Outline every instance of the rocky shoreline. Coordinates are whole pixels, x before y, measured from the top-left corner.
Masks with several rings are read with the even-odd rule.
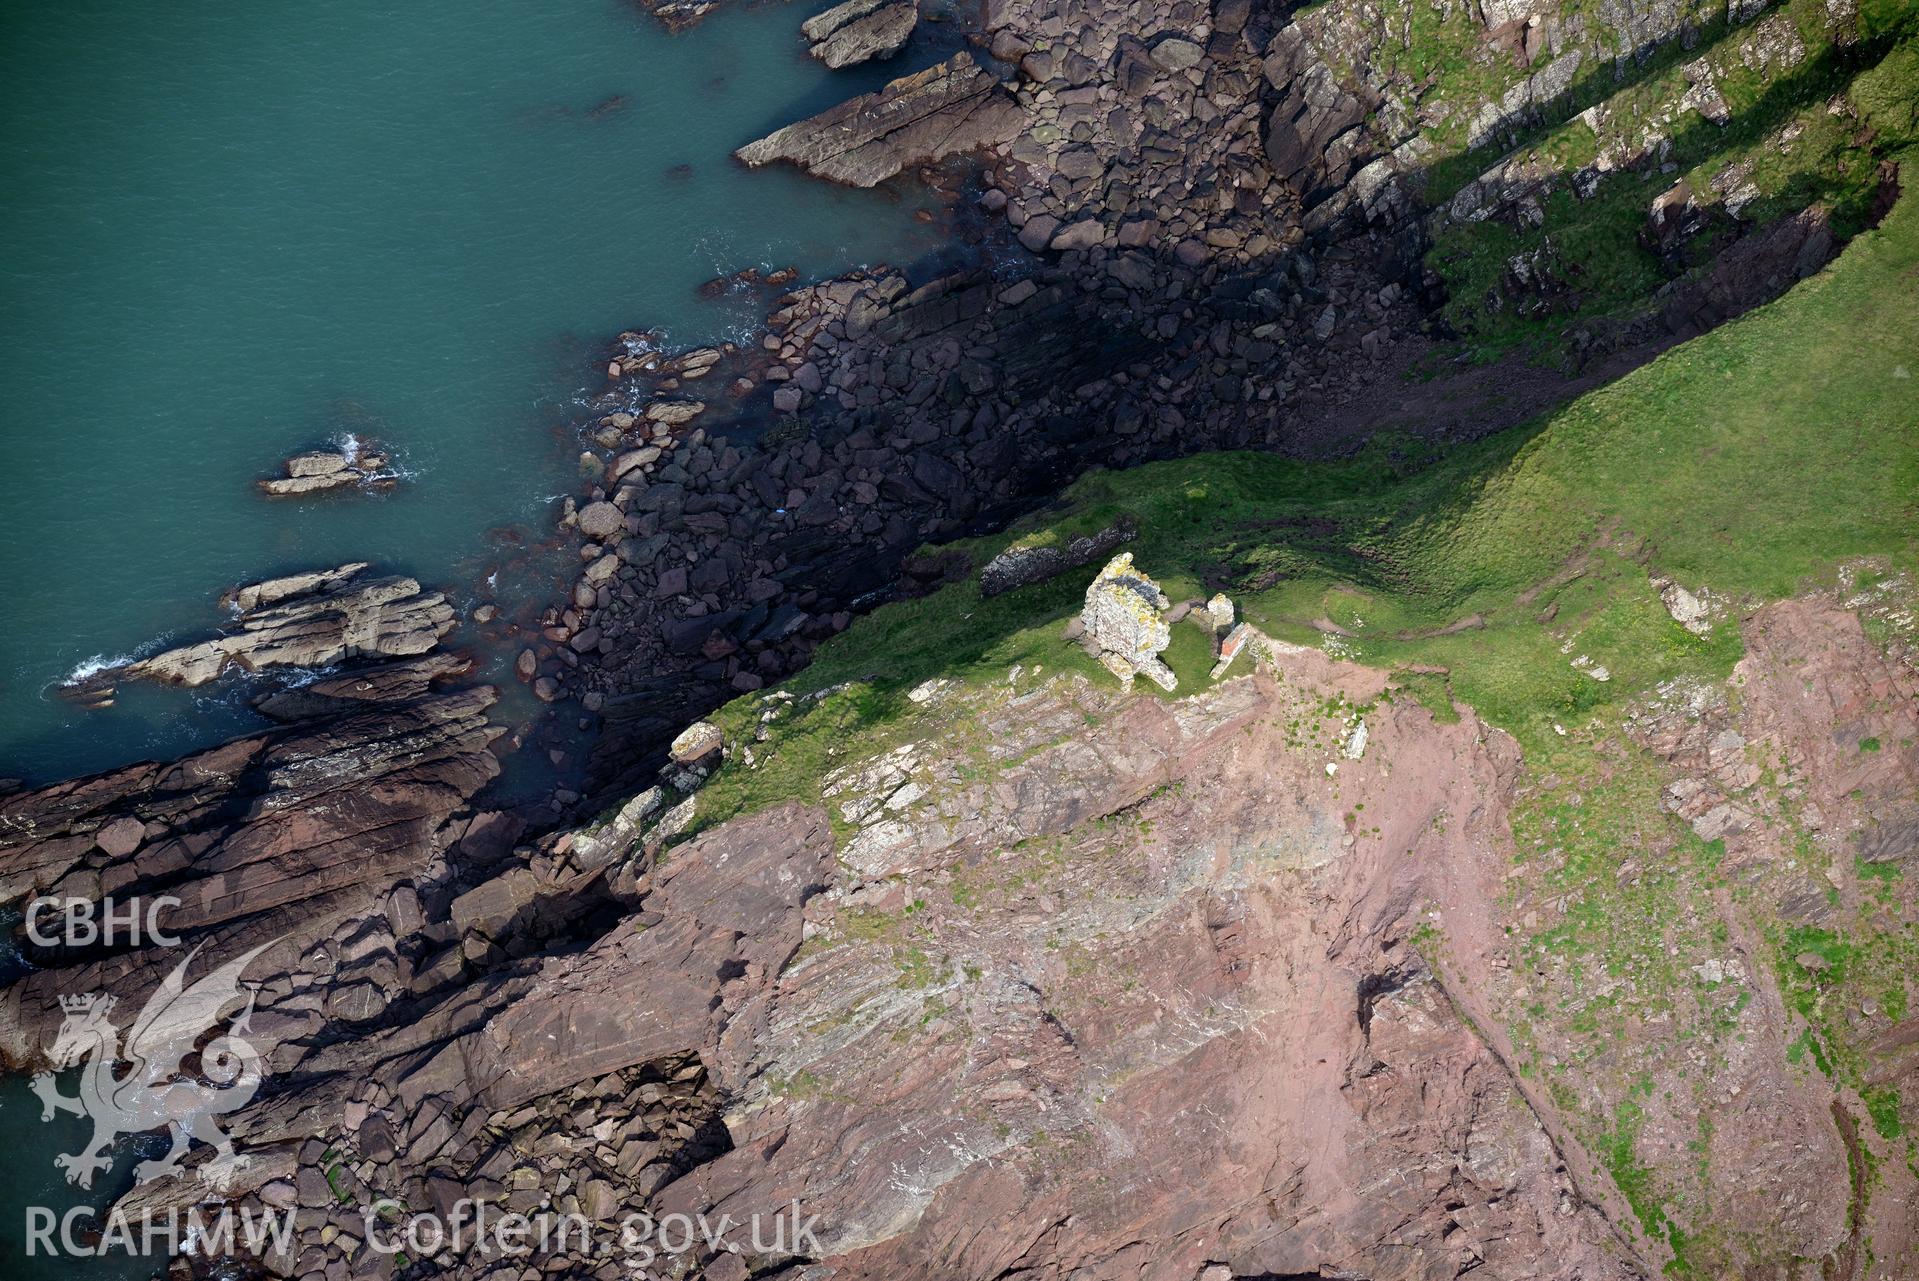
[[[250,1159],[230,1195],[299,1211],[298,1246],[271,1267],[306,1281],[397,1270],[363,1242],[365,1200],[448,1211],[461,1195],[565,1212],[767,1210],[802,1187],[829,1219],[826,1255],[756,1260],[751,1274],[790,1277],[1161,1275],[1434,1275],[1551,1261],[1539,1275],[1630,1278],[1658,1270],[1618,1225],[1628,1217],[1476,1023],[1486,976],[1444,973],[1409,941],[1422,912],[1440,905],[1482,927],[1516,767],[1512,743],[1479,723],[1393,703],[1357,744],[1278,776],[1248,766],[1249,737],[1278,759],[1283,718],[1378,698],[1382,677],[1309,652],[1268,645],[1260,669],[1179,711],[1063,680],[1010,690],[1002,706],[942,709],[940,688],[924,690],[924,738],[829,782],[834,810],[791,803],[704,831],[661,860],[720,744],[685,727],[717,704],[787,677],[862,610],[974,569],[921,548],[1002,526],[1086,471],[1229,447],[1341,456],[1380,430],[1419,426],[1395,382],[1433,350],[1418,147],[1384,87],[1361,92],[1328,69],[1337,15],[1285,23],[1238,0],[1153,8],[991,0],[973,37],[996,67],[960,56],[742,149],[747,163],[789,162],[858,186],[916,173],[988,219],[975,262],[925,279],[881,268],[796,287],[777,298],[757,341],[667,353],[636,330],[609,360],[606,411],[591,428],[599,481],[565,511],[581,573],[514,667],[539,698],[597,718],[592,798],[623,801],[577,831],[536,830],[484,797],[497,772],[491,688],[458,686],[467,666],[438,648],[454,619],[440,595],[352,566],[243,588],[232,628],[123,672],[195,685],[231,667],[348,664],[260,704],[281,726],[188,757],[0,797],[0,899],[173,895],[172,929],[223,958],[259,948],[256,1028],[278,1084],[230,1124]],[[1833,237],[1810,215],[1756,230],[1725,272],[1681,289],[1643,330],[1594,338],[1592,377],[1773,295],[1830,257]],[[882,948],[817,951],[921,882],[961,899],[952,870],[969,857],[1043,838],[1074,853],[1042,902],[1000,892],[982,922],[938,903],[926,914],[944,969]],[[92,987],[143,1003],[178,959],[161,947],[106,952],[44,948],[0,1001],[0,1052],[14,1070],[42,1069],[68,993]],[[1582,385],[1559,377],[1516,391],[1466,371],[1427,395],[1461,399],[1423,424],[1436,445],[1508,427]],[[1150,970],[1143,990],[1087,980],[1080,1041],[1049,1013],[1029,975],[1065,976],[1056,922],[1074,921],[1070,943]],[[1127,1097],[1129,1156],[1115,1183],[1073,1153],[1026,1160],[1048,1133],[1090,1125],[1086,1099],[1110,1087]],[[1391,1141],[1366,1145],[1270,1098],[1299,1081],[1313,1100],[1347,1099]],[[931,746],[978,726],[1012,783],[976,786]],[[1350,800],[1361,795],[1410,844],[1435,831],[1415,866],[1355,838]],[[1284,853],[1189,867],[1150,833]],[[1486,131],[1558,98],[1570,47]],[[184,1175],[136,1190],[131,1208],[195,1204],[205,1191]],[[1213,1114],[1187,1108],[1188,1049],[1224,1084]],[[1172,1009],[1192,1044],[1142,1044],[1127,1021]],[[1353,1017],[1333,1023],[1297,992],[1357,985]],[[1847,696],[1883,677],[1861,648],[1829,681]],[[596,1258],[558,1253],[521,1275],[606,1275]],[[1131,537],[1116,527],[1058,554],[1081,566]],[[744,1258],[707,1251],[691,1274],[744,1281]],[[1844,1168],[1829,1143],[1793,1158],[1807,1179]],[[1433,798],[1470,793],[1485,800],[1453,827]],[[711,3],[648,6],[670,26],[699,20]],[[1104,819],[1143,833],[1112,866]],[[988,567],[1012,586],[1053,562]],[[1334,943],[1300,932],[1310,919],[1336,923]],[[1058,731],[1097,723],[1095,751]],[[961,994],[969,965],[991,981]]]
[[[416,580],[400,576],[364,576],[365,561],[238,586],[222,600],[234,617],[214,638],[167,649],[124,665],[106,668],[62,689],[65,695],[95,707],[110,704],[117,683],[134,679],[187,687],[203,686],[234,670],[257,672],[273,668],[324,670],[349,660],[419,655],[432,651],[455,625],[454,609],[440,593],[424,592]]]
[[[1447,1270],[1492,1266],[1571,1280],[1657,1276],[1657,1259],[1622,1226],[1631,1214],[1491,1028],[1486,1010],[1518,981],[1494,916],[1520,766],[1513,742],[1465,709],[1443,722],[1413,700],[1383,699],[1385,674],[1235,628],[1248,657],[1235,678],[1176,706],[1072,677],[1015,674],[1002,690],[918,689],[908,740],[824,777],[825,806],[786,804],[709,828],[672,849],[707,769],[753,758],[707,726],[683,736],[661,781],[594,826],[539,836],[473,800],[492,772],[487,690],[444,690],[462,666],[442,654],[394,661],[304,688],[272,709],[287,726],[204,753],[0,800],[0,885],[6,894],[176,896],[164,926],[219,957],[253,954],[246,1028],[275,1084],[224,1124],[248,1156],[218,1196],[295,1213],[295,1245],[265,1261],[278,1276],[389,1275],[404,1269],[366,1243],[370,1204],[451,1218],[463,1198],[611,1226],[630,1213],[769,1215],[798,1195],[819,1226],[808,1251],[686,1250],[674,1274],[715,1280],[1070,1275],[1071,1260],[1126,1260],[1146,1274],[1207,1279],[1340,1268],[1378,1276],[1409,1256]],[[1910,680],[1834,601],[1786,601],[1753,620],[1752,681],[1737,711],[1721,692],[1645,709],[1632,730],[1687,775],[1665,803],[1742,850],[1770,850],[1770,821],[1727,802],[1749,765],[1725,744],[1763,733],[1828,756],[1862,709],[1888,738],[1913,730]],[[1736,1072],[1748,1100],[1797,1145],[1766,1164],[1766,1198],[1814,1196],[1784,1226],[1808,1253],[1845,1248],[1846,1158],[1818,1103],[1786,1083],[1777,1046]],[[0,1002],[0,1052],[15,1070],[40,1068],[71,992],[92,988],[144,1003],[181,952],[48,950]],[[1832,772],[1815,799],[1830,822],[1895,803],[1915,778],[1909,751]],[[201,1162],[124,1197],[125,1213],[161,1213],[205,1200]],[[538,1255],[536,1275],[591,1275],[619,1259],[578,1244]],[[1417,944],[1419,922],[1443,915],[1463,951],[1439,966]],[[1826,899],[1784,870],[1762,886],[1818,920]],[[429,1265],[435,1275],[496,1276],[484,1256],[455,1253]],[[1125,588],[1165,600],[1123,554],[1108,569]],[[1910,827],[1884,828],[1872,858],[1906,858]],[[1233,611],[1223,597],[1192,613],[1218,640]],[[914,944],[865,932],[912,915]],[[993,1229],[955,1241],[942,1225],[960,1214]],[[1874,1239],[1904,1249],[1900,1225],[1880,1219]],[[976,751],[999,764],[985,779],[961,765]],[[1122,646],[1165,647],[1121,625]],[[1198,1109],[1189,1082],[1201,1071],[1212,1086]]]
[[[1016,2],[988,5],[973,39],[1016,72],[1003,82],[964,53],[741,149],[748,164],[787,160],[833,180],[864,186],[910,170],[949,193],[959,213],[984,219],[974,264],[923,279],[883,268],[800,287],[777,299],[757,342],[666,355],[637,333],[609,368],[622,409],[598,420],[603,477],[568,517],[582,538],[583,575],[518,669],[545,699],[574,698],[604,722],[592,793],[606,795],[643,778],[677,728],[729,697],[783,678],[861,610],[938,578],[939,563],[911,560],[918,547],[999,527],[1084,471],[1218,448],[1273,449],[1308,457],[1350,453],[1380,429],[1456,444],[1513,425],[1786,288],[1827,261],[1837,245],[1816,214],[1757,230],[1635,327],[1590,335],[1579,374],[1513,369],[1426,372],[1420,392],[1402,390],[1433,353],[1434,281],[1420,263],[1433,223],[1418,202],[1417,146],[1384,144],[1412,124],[1333,84],[1326,61],[1341,32],[1317,15],[1284,25],[1229,0],[1208,14],[1182,4],[1160,14],[1163,35],[1143,42],[1133,10],[1085,3],[1063,12]]]

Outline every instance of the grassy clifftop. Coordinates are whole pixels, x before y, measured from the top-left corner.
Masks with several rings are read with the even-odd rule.
[[[1388,441],[1349,463],[1306,463],[1258,453],[1213,454],[1084,478],[1063,495],[1063,508],[1006,534],[961,545],[979,563],[1012,543],[1067,539],[1130,513],[1141,528],[1134,556],[1177,597],[1229,590],[1249,618],[1288,639],[1334,638],[1366,663],[1448,665],[1456,694],[1528,739],[1541,721],[1602,702],[1701,662],[1723,668],[1733,658],[1671,624],[1647,580],[1647,569],[1731,599],[1779,598],[1827,577],[1847,558],[1885,556],[1894,568],[1913,568],[1919,541],[1919,203],[1907,200],[1825,271],[1776,303],[1691,342],[1537,423],[1437,457]],[[854,681],[871,691],[872,715],[883,718],[889,697],[931,677],[1001,674],[1014,663],[1075,664],[1058,624],[1078,610],[1085,574],[983,601],[972,581],[881,609],[826,646],[790,688],[802,693]],[[1559,653],[1560,635],[1584,618],[1582,646],[1616,675],[1604,684],[1573,673]],[[1561,608],[1551,624],[1537,619],[1556,600]]]
[[[1547,42],[1528,54],[1519,34],[1484,30],[1466,8],[1411,3],[1403,23],[1386,16],[1381,30],[1348,32],[1331,14],[1326,19],[1369,53],[1369,65],[1345,67],[1347,79],[1382,83],[1420,127],[1413,144],[1423,169],[1422,198],[1437,210],[1426,266],[1448,296],[1439,317],[1470,353],[1486,359],[1519,345],[1547,356],[1576,349],[1632,324],[1669,281],[1710,270],[1713,257],[1739,237],[1803,209],[1817,209],[1842,241],[1868,224],[1881,197],[1883,160],[1919,139],[1919,10],[1904,0],[1867,0],[1855,5],[1786,0],[1779,4],[1680,5],[1650,33],[1624,11],[1573,3],[1544,9]],[[1489,129],[1482,116],[1545,83],[1553,96],[1515,107]],[[1672,213],[1663,233],[1648,228],[1656,200]]]
[[[1798,1038],[1770,1052],[1857,1119],[1855,1224],[1865,1223],[1886,1171],[1919,1170],[1919,1105],[1876,1075],[1861,1008],[1903,1018],[1919,963],[1914,894],[1895,864],[1840,868],[1816,928],[1782,915],[1774,882],[1729,881],[1724,846],[1661,801],[1675,767],[1648,747],[1642,718],[1664,689],[1721,689],[1743,653],[1741,618],[1761,603],[1834,586],[1894,604],[1866,621],[1882,645],[1911,629],[1911,579],[1919,567],[1919,201],[1905,200],[1825,270],[1776,302],[1691,342],[1538,422],[1440,457],[1387,441],[1352,462],[1313,465],[1249,452],[1201,456],[1082,479],[1053,511],[1003,535],[963,545],[976,566],[1008,545],[1066,540],[1131,515],[1140,531],[1130,550],[1176,599],[1225,590],[1269,633],[1396,672],[1399,688],[1445,717],[1462,701],[1521,742],[1527,774],[1512,814],[1515,860],[1504,905],[1518,984],[1495,998],[1491,1014],[1528,1075],[1634,1208],[1643,1236],[1682,1273],[1718,1276],[1776,1259],[1769,1241],[1727,1233],[1716,1213],[1730,1176],[1715,1165],[1716,1082],[1763,1039]],[[819,802],[822,776],[914,733],[912,689],[929,679],[1001,684],[1015,665],[1112,681],[1063,635],[1095,566],[986,601],[972,579],[860,619],[783,690],[746,695],[717,715],[733,743],[751,743],[752,765],[733,755],[699,795],[696,829],[789,796]],[[1771,966],[1791,1027],[1755,1026],[1746,987],[1716,977],[1735,935]],[[1747,798],[1813,858],[1812,819],[1800,828],[1801,790],[1767,769]],[[1209,658],[1197,628],[1174,627],[1180,697],[1206,687]],[[1679,625],[1659,592],[1668,579],[1714,604],[1716,621],[1705,636]],[[1442,928],[1427,942],[1441,965],[1448,945]]]

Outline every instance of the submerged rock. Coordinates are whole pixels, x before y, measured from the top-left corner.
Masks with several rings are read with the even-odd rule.
[[[719,7],[718,0],[636,0],[638,7],[649,13],[669,32],[677,34],[698,24]]]
[[[1023,115],[997,79],[962,52],[935,66],[891,82],[875,94],[863,95],[739,149],[735,157],[753,168],[783,160],[816,175],[849,186],[870,187],[892,177],[909,165],[935,161],[1009,139],[1018,129]]]

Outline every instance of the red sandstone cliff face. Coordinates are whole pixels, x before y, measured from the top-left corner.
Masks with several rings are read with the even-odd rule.
[[[1675,824],[1704,824],[1725,842],[1725,879],[1684,928],[1727,952],[1706,987],[1742,989],[1723,1058],[1708,1057],[1683,1018],[1639,1021],[1568,1074],[1544,1069],[1589,1053],[1575,1023],[1526,1015],[1571,980],[1518,964],[1518,939],[1539,912],[1513,832],[1517,804],[1550,782],[1468,709],[1444,723],[1370,670],[1278,645],[1259,670],[1178,702],[1030,670],[992,687],[933,685],[894,740],[847,746],[817,805],[790,803],[725,822],[662,852],[624,821],[522,849],[509,866],[426,887],[415,919],[375,892],[308,896],[298,936],[273,954],[258,1018],[276,1034],[275,1078],[229,1126],[253,1160],[230,1194],[299,1208],[299,1244],[274,1265],[293,1276],[394,1266],[365,1247],[361,1207],[382,1197],[444,1215],[464,1195],[506,1208],[576,1212],[609,1226],[638,1211],[748,1220],[800,1202],[818,1237],[798,1258],[695,1249],[654,1266],[664,1275],[872,1278],[1648,1277],[1661,1271],[1672,1242],[1649,1233],[1590,1117],[1615,1068],[1648,1076],[1643,1129],[1628,1146],[1690,1235],[1712,1229],[1790,1275],[1894,1276],[1911,1261],[1910,1173],[1882,1159],[1868,1188],[1861,1153],[1876,1149],[1859,1090],[1915,1088],[1914,1020],[1832,988],[1813,1009],[1822,1037],[1856,1030],[1861,1077],[1823,1076],[1791,1052],[1801,993],[1775,978],[1768,932],[1782,919],[1850,929],[1856,913],[1906,911],[1858,867],[1912,863],[1918,727],[1912,673],[1832,601],[1771,605],[1745,622],[1749,654],[1726,686],[1660,693],[1627,729],[1658,766]],[[104,814],[87,808],[8,846],[13,865],[43,869]],[[566,1247],[526,1262],[553,1275],[594,1275],[620,1258]],[[205,1195],[191,1176],[141,1187],[128,1204],[156,1208]],[[1832,850],[1831,866],[1806,867],[1797,827],[1811,807]],[[419,1264],[429,1274],[492,1276],[498,1261],[452,1253]],[[378,987],[384,1013],[327,998],[349,980]],[[109,878],[117,842],[94,836],[85,861]],[[49,817],[72,786],[8,804]],[[20,1036],[46,1022],[16,1000],[6,1018]],[[1701,1115],[1713,1120],[1705,1152],[1685,1146]],[[1780,794],[1757,782],[1768,770],[1798,785]],[[50,970],[40,987],[94,974]],[[224,939],[216,916],[188,927]]]
[[[1363,756],[1348,759],[1349,724],[1322,712],[1328,698],[1364,705],[1383,692],[1379,677],[1303,652],[1289,657],[1284,683],[1261,675],[1182,704],[1112,701],[1067,682],[1045,684],[992,710],[999,753],[1021,761],[990,782],[931,792],[853,840],[877,850],[810,906],[816,941],[777,981],[742,1001],[716,1048],[735,1149],[665,1190],[663,1205],[689,1210],[764,1211],[797,1187],[826,1224],[837,1276],[1196,1276],[1216,1264],[1236,1275],[1448,1276],[1487,1263],[1503,1275],[1632,1276],[1633,1255],[1590,1204],[1498,1057],[1469,1029],[1408,939],[1423,921],[1485,893],[1501,862],[1503,799],[1515,761],[1511,744],[1470,718],[1445,726],[1411,703],[1373,707]],[[882,939],[855,941],[862,912],[894,911],[920,904]],[[1081,723],[1088,710],[1111,719],[1033,752],[1048,726]],[[869,793],[856,785],[837,800],[844,811]],[[866,839],[895,822],[905,835]]]

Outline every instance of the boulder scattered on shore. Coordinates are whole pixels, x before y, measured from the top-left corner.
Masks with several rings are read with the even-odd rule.
[[[734,152],[737,158],[752,168],[784,160],[820,177],[849,186],[870,187],[896,175],[909,165],[931,162],[1009,140],[1020,126],[1023,114],[996,77],[976,64],[969,54],[961,52],[933,67],[893,81],[874,94],[862,95],[818,115],[783,128]]]
[[[400,576],[362,577],[365,562],[279,578],[238,587],[225,599],[240,613],[219,635],[100,672],[70,688],[83,702],[108,703],[118,680],[136,678],[192,687],[207,684],[235,665],[249,671],[277,666],[322,667],[353,658],[409,656],[430,652],[455,623],[453,608],[440,592],[423,592],[417,580]]]
[[[296,497],[354,487],[389,488],[395,481],[389,470],[390,458],[385,451],[356,444],[347,448],[309,451],[294,454],[284,461],[285,476],[259,480],[258,484],[263,493],[273,497]]]
[[[918,10],[913,0],[846,0],[802,23],[801,32],[811,44],[810,54],[831,69],[839,69],[867,61],[892,57],[901,51],[918,23]]]

